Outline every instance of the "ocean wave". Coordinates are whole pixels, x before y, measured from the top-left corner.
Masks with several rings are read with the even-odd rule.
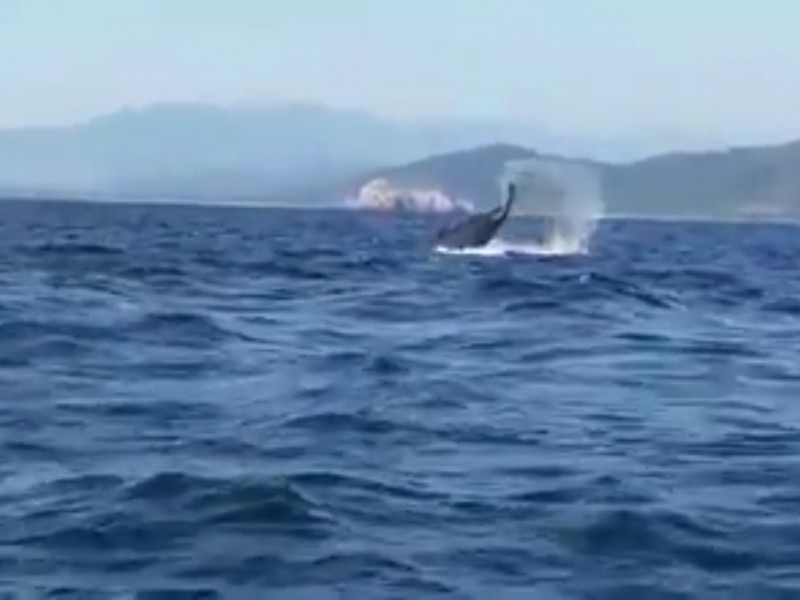
[[[202,314],[187,312],[165,312],[147,314],[141,319],[128,325],[125,329],[126,336],[138,336],[144,338],[150,338],[161,343],[168,343],[172,340],[193,341],[210,344],[217,343],[232,335],[222,327],[216,324],[213,318]]]
[[[759,228],[757,240],[719,225],[602,223],[587,252],[570,256],[535,256],[503,251],[494,256],[442,256],[421,243],[427,222],[400,217],[222,208],[87,206],[80,209],[3,205],[0,215],[0,451],[0,593],[64,596],[333,597],[710,597],[738,592],[744,597],[791,597],[798,592],[797,452],[797,296],[790,259],[800,251],[796,237]]]
[[[31,245],[26,247],[25,251],[29,253],[43,255],[52,255],[56,256],[60,259],[81,255],[92,256],[118,256],[124,254],[124,249],[119,247],[99,243],[61,242],[46,242],[44,243]]]

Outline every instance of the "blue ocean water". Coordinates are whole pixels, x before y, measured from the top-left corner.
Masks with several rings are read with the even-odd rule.
[[[586,256],[456,256],[433,253],[424,244],[432,223],[420,218],[325,211],[8,202],[0,204],[0,590],[2,598],[566,598],[570,599],[800,598],[800,234],[790,226],[603,221]]]

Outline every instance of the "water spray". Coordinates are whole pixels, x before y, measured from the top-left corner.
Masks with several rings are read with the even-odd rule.
[[[601,180],[597,170],[589,165],[562,160],[535,158],[507,162],[500,178],[500,184],[504,187],[513,181],[520,191],[520,201],[516,204],[535,214],[551,217],[551,222],[542,242],[537,245],[537,254],[583,254],[589,252],[589,245],[604,211]]]

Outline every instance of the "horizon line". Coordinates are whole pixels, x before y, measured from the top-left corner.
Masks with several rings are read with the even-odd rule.
[[[289,201],[236,199],[227,201],[221,199],[181,198],[176,196],[150,200],[138,199],[134,197],[98,198],[65,195],[61,196],[8,196],[0,195],[0,204],[9,203],[30,203],[85,204],[110,206],[167,207],[184,207],[268,209],[294,210],[299,211],[332,210],[353,213],[396,216],[440,217],[454,211],[439,212],[373,208],[369,207],[354,207],[344,203],[297,204]],[[725,216],[720,215],[641,214],[625,212],[602,214],[595,221],[630,221],[686,223],[755,224],[772,224],[800,226],[800,215],[786,215],[765,214],[760,216],[752,214],[747,215],[733,214]],[[554,217],[558,214],[543,212],[519,214],[516,218],[527,219]]]

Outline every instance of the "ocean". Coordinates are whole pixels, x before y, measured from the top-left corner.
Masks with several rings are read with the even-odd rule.
[[[364,212],[8,201],[0,210],[0,598],[560,599],[800,598],[800,237],[789,225],[601,221],[586,254],[553,255],[528,251],[445,254],[429,248],[430,218]],[[516,222],[517,237],[534,225]]]

